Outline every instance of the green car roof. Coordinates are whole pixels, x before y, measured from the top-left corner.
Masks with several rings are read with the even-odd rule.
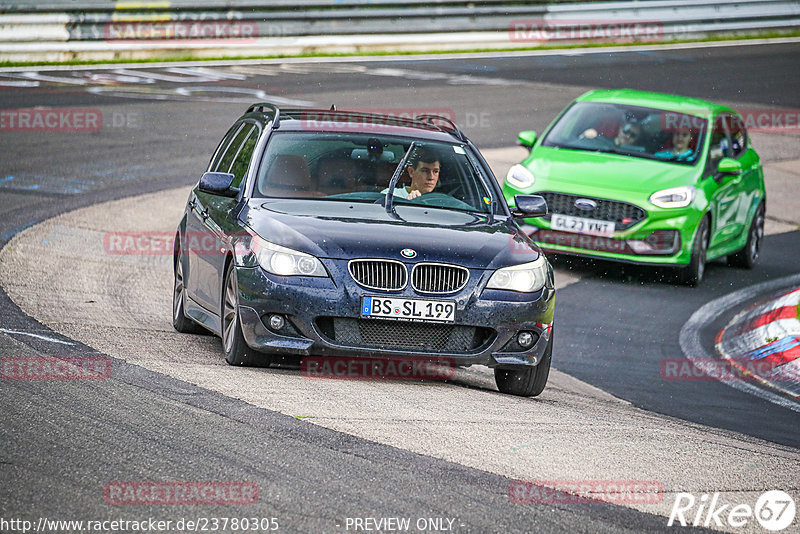
[[[630,105],[660,109],[692,115],[708,117],[717,112],[736,112],[731,108],[700,99],[662,93],[649,92],[627,89],[617,89],[615,90],[595,90],[585,93],[576,99],[577,101],[594,102],[599,102]]]

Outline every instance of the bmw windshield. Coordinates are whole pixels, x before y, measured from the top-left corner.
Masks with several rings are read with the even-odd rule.
[[[542,143],[543,146],[619,154],[635,157],[692,165],[700,159],[707,123],[704,118],[677,112],[628,105],[594,102],[578,102],[569,108],[550,129]]]
[[[493,196],[486,186],[492,178],[484,172],[467,146],[422,140],[357,133],[275,132],[269,141],[262,158],[252,196],[256,198],[299,198],[321,200],[377,203],[386,199],[391,180],[397,170],[397,178],[391,192],[394,205],[411,204],[447,209],[484,213],[489,213]],[[405,164],[399,168],[405,158]]]

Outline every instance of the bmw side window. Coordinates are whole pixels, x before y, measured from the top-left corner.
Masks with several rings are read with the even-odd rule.
[[[239,146],[238,151],[228,171],[234,175],[234,179],[232,183],[232,187],[239,187],[249,167],[251,157],[258,139],[259,130],[256,125],[253,125],[247,132],[245,140]],[[243,132],[247,130],[246,127]]]
[[[240,148],[253,126],[252,124],[244,123],[229,145],[216,168],[216,172],[229,173],[234,160],[239,151]]]
[[[731,125],[730,133],[732,157],[737,158],[743,154],[747,148],[747,137],[745,128],[741,120],[737,117],[732,117],[730,125]]]
[[[242,124],[237,123],[230,128],[218,146],[216,150],[209,166],[209,170],[212,172],[216,172],[220,161],[230,143],[231,140],[242,127]]]

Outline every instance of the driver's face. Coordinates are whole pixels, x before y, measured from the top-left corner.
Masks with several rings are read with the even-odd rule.
[[[625,124],[620,130],[616,139],[616,144],[627,144],[629,145],[636,144],[641,136],[641,129],[637,126],[629,124]]]
[[[416,167],[409,167],[408,171],[411,178],[411,190],[418,190],[422,194],[429,193],[433,191],[438,181],[440,169],[440,163],[438,161],[430,163],[419,162]]]

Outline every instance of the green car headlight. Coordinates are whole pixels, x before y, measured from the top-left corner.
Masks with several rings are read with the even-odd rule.
[[[685,186],[662,190],[652,194],[649,199],[651,203],[660,208],[682,208],[690,205],[694,198],[696,192],[695,187]]]
[[[499,269],[493,273],[486,287],[490,289],[510,290],[520,292],[535,292],[540,290],[545,284],[547,277],[547,269],[545,257],[541,256],[535,261],[509,267]]]
[[[279,276],[299,276],[328,277],[327,272],[319,259],[311,255],[297,251],[271,243],[255,235],[251,243],[252,250],[255,255],[260,266],[266,271]]]
[[[514,164],[509,170],[506,176],[506,183],[507,183],[519,189],[525,189],[533,185],[535,181],[534,175],[524,166],[519,164]]]

